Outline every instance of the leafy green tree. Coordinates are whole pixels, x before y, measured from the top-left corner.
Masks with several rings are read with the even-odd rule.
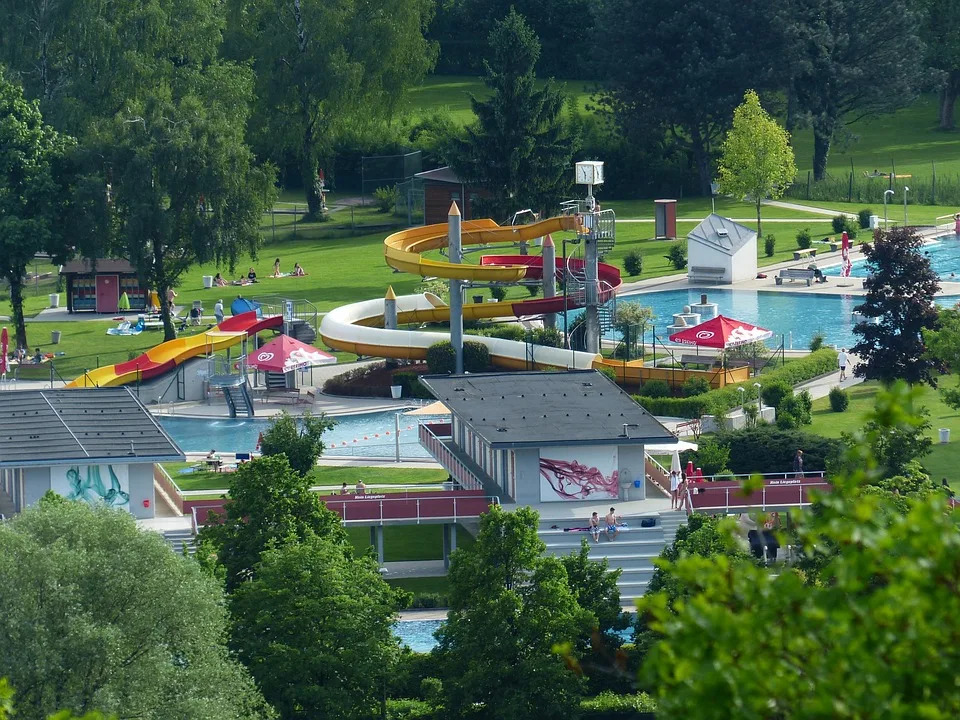
[[[751,90],[744,94],[744,102],[734,111],[733,124],[722,146],[719,167],[720,192],[742,199],[751,196],[755,203],[758,223],[757,236],[761,235],[761,213],[762,201],[766,198],[779,199],[793,180],[797,172],[789,134],[762,108],[757,93]]]
[[[264,457],[282,454],[286,456],[291,468],[302,476],[306,476],[315,468],[317,460],[322,454],[325,448],[322,438],[323,434],[334,426],[335,422],[322,413],[318,418],[306,411],[300,418],[296,418],[283,411],[279,416],[272,419],[269,427],[263,434],[261,450]]]
[[[23,289],[27,266],[38,252],[48,253],[55,262],[63,262],[71,252],[69,189],[72,172],[68,158],[74,146],[73,139],[60,134],[44,123],[38,103],[25,100],[21,88],[10,80],[0,67],[0,157],[0,274],[9,284],[17,346],[29,349],[23,310]]]
[[[816,511],[804,510],[793,515],[799,548],[807,555],[825,560],[814,576],[787,568],[775,574],[749,562],[720,555],[681,557],[664,568],[689,597],[673,604],[663,592],[646,597],[643,608],[654,630],[663,635],[644,667],[647,679],[658,687],[658,714],[673,717],[724,718],[783,718],[954,717],[960,710],[960,691],[954,681],[958,652],[949,638],[960,606],[956,561],[957,517],[946,511],[942,494],[909,499],[902,513],[889,494],[861,492],[861,484],[877,479],[877,469],[867,443],[854,449],[861,461],[853,474],[832,476],[832,491],[819,497]],[[891,399],[878,407],[872,420],[882,429],[908,422],[896,388]]]
[[[541,51],[540,42],[523,17],[512,10],[505,18],[496,24],[489,37],[490,59],[483,64],[487,73],[483,81],[493,94],[488,100],[470,99],[477,121],[466,129],[465,138],[454,140],[449,155],[450,163],[460,177],[469,183],[481,185],[491,193],[491,198],[482,200],[483,211],[502,219],[515,210],[527,207],[546,213],[558,208],[571,183],[571,161],[577,142],[566,131],[562,116],[564,94],[550,79],[538,90],[534,68]]]
[[[271,148],[274,158],[295,158],[300,169],[310,216],[321,217],[322,203],[318,178],[319,157],[331,154],[338,134],[389,116],[397,108],[406,90],[420,81],[433,66],[437,48],[423,37],[434,7],[430,0],[384,0],[373,6],[354,0],[333,4],[319,0],[232,0],[229,7],[231,52],[238,60],[251,60],[257,76],[259,143]]]
[[[615,324],[618,331],[623,335],[625,340],[629,337],[629,348],[631,355],[635,355],[639,348],[639,357],[642,357],[644,349],[644,335],[647,328],[655,318],[653,309],[634,302],[622,302],[617,304],[615,319]]]
[[[230,601],[235,623],[231,643],[250,670],[267,699],[284,718],[369,718],[384,698],[384,687],[400,654],[399,641],[391,629],[407,599],[407,592],[392,589],[381,577],[377,563],[370,556],[355,558],[351,547],[314,536],[297,543],[290,543],[264,552],[252,581],[240,585]]]
[[[854,331],[860,338],[849,352],[863,359],[854,370],[856,376],[888,383],[901,378],[910,383],[925,382],[935,385],[936,362],[925,352],[922,331],[935,328],[939,316],[933,300],[940,288],[938,277],[931,267],[929,259],[921,253],[922,238],[910,229],[898,228],[887,231],[878,231],[873,244],[864,250],[870,274],[864,282],[867,292],[863,302],[854,309],[865,319],[855,325]]]
[[[645,137],[663,137],[689,154],[696,169],[701,194],[709,195],[714,174],[714,156],[734,111],[748,88],[769,89],[775,85],[781,41],[775,3],[744,3],[734,0],[678,2],[671,0],[603,0],[596,5],[597,21],[605,47],[617,49],[598,52],[599,77],[604,77],[604,87],[599,94],[601,106],[612,116],[621,134],[636,140]]]
[[[815,181],[825,178],[829,152],[835,139],[843,136],[848,125],[860,119],[904,107],[914,100],[923,64],[919,59],[924,50],[918,35],[919,14],[917,4],[908,0],[797,0],[787,5],[793,17],[786,22],[787,31],[781,53],[790,63],[799,114],[812,125],[814,137],[813,171]]]
[[[270,717],[270,713],[243,667],[229,656],[225,638],[227,622],[221,588],[190,561],[173,553],[157,533],[139,530],[129,513],[80,503],[45,501],[0,526],[0,671],[16,690],[16,720],[39,720],[65,707],[81,715],[96,709],[113,715],[161,720],[173,717],[214,719]]]
[[[206,525],[198,535],[199,548],[215,552],[216,561],[225,568],[227,589],[233,590],[252,575],[263,551],[274,545],[302,541],[313,536],[327,539],[336,544],[344,544],[347,539],[338,515],[327,509],[310,488],[310,481],[292,469],[283,454],[258,459],[242,465],[231,475],[229,497],[223,522]],[[202,554],[200,560],[208,564],[212,559]]]
[[[939,314],[936,330],[927,328],[922,330],[923,341],[927,349],[927,356],[939,365],[941,369],[955,373],[960,372],[960,311],[956,308],[941,308]],[[960,386],[953,388],[941,388],[940,393],[943,400],[947,405],[960,411]]]
[[[572,647],[592,626],[591,614],[578,606],[562,563],[558,558],[544,557],[545,545],[537,536],[538,514],[529,507],[508,513],[496,506],[480,518],[480,530],[474,547],[455,551],[450,570],[450,613],[437,632],[439,663],[444,672],[445,711],[452,717],[482,716],[496,720],[524,717],[569,717],[576,714],[581,680],[567,670],[561,657],[552,650],[556,646]]]
[[[918,4],[922,12],[920,30],[920,36],[926,46],[926,61],[929,66],[939,73],[940,92],[939,97],[938,122],[940,130],[953,130],[955,126],[955,107],[957,98],[960,93],[960,0],[923,0]]]

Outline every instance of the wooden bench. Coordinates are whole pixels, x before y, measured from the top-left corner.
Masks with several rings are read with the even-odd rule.
[[[794,260],[800,260],[808,256],[812,257],[816,256],[817,252],[816,248],[810,248],[802,249],[798,249],[794,251]]]
[[[711,366],[718,361],[718,358],[713,356],[686,355],[682,355],[679,361],[682,367],[686,367],[686,365],[700,365]]]
[[[726,272],[724,268],[702,267],[691,266],[688,270],[688,280],[697,281],[712,279],[717,282],[721,282],[725,279]]]
[[[782,285],[784,279],[788,279],[792,282],[795,280],[806,280],[807,286],[811,286],[816,275],[814,270],[797,268],[786,268],[779,271],[779,275],[775,277],[775,285]]]

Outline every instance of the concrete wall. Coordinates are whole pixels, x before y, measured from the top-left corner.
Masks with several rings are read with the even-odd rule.
[[[618,449],[618,473],[620,489],[620,500],[646,500],[645,465],[645,455],[643,446],[633,445],[620,445]],[[634,480],[641,480],[639,489],[634,487]]]
[[[519,504],[540,504],[540,498],[539,448],[514,450],[516,479],[516,494],[515,501]]]
[[[30,506],[38,502],[43,495],[51,489],[50,471],[50,467],[31,467],[23,469],[24,485],[24,502],[25,506]]]
[[[724,282],[736,282],[755,278],[757,271],[757,242],[756,238],[744,245],[732,256],[712,246],[703,244],[692,238],[688,238],[688,267],[700,267],[725,268]]]
[[[138,519],[155,517],[155,495],[152,464],[148,463],[128,464],[129,492],[129,511]],[[43,495],[51,488],[51,467],[30,467],[23,470],[24,482],[24,498],[26,506],[30,506],[38,502]],[[148,506],[144,507],[144,501],[148,501]]]

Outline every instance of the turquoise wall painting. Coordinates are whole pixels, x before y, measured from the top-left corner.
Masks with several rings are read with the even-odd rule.
[[[68,499],[82,501],[91,504],[103,503],[110,507],[125,508],[129,509],[129,481],[127,465],[76,465],[72,466],[51,468],[51,489],[56,493]]]

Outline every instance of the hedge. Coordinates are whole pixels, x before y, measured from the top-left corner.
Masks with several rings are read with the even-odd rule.
[[[794,457],[798,448],[804,451],[804,470],[809,472],[825,470],[828,462],[839,457],[844,443],[838,439],[828,438],[794,429],[783,430],[767,425],[722,433],[716,436],[717,443],[729,448],[730,454],[728,468],[736,474],[759,472],[767,473],[792,472]]]
[[[738,385],[732,384],[694,397],[686,398],[648,398],[634,395],[635,400],[654,415],[695,419],[710,413],[718,407],[734,408],[740,403],[740,394],[737,389]],[[831,349],[825,348],[779,367],[764,372],[757,378],[752,378],[742,385],[746,390],[744,399],[748,401],[756,400],[756,390],[752,385],[758,380],[763,385],[771,384],[782,381],[794,386],[806,381],[835,371],[837,352]]]
[[[582,717],[597,720],[603,719],[652,717],[656,709],[656,701],[645,693],[627,694],[618,694],[606,691],[592,698],[586,698],[581,701]]]

